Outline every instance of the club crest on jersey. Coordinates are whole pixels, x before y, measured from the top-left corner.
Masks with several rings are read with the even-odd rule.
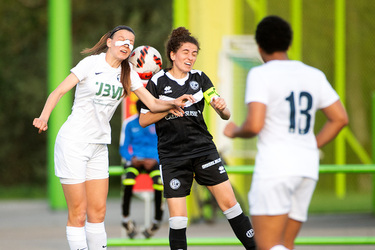
[[[197,90],[199,87],[199,85],[197,81],[190,81],[190,83],[189,83],[191,88],[194,90]]]
[[[119,73],[117,76],[117,81],[119,81],[119,83],[121,79],[121,75]]]
[[[174,190],[177,190],[181,185],[180,181],[178,179],[174,178],[170,181],[169,185],[170,183],[170,187]]]
[[[255,230],[251,229],[246,232],[246,236],[249,238],[253,238],[254,234],[254,231]]]
[[[166,86],[164,89],[164,94],[172,93],[172,91],[171,86]]]

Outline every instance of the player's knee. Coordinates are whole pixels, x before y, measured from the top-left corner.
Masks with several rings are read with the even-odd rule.
[[[235,205],[223,212],[223,214],[228,218],[226,219],[230,219],[234,218],[243,213],[242,208],[241,208],[239,203],[236,203]]]
[[[153,182],[153,188],[156,190],[161,191],[163,190],[163,186],[160,174],[160,170],[154,170],[150,172],[149,175],[151,178]]]
[[[95,204],[95,206],[88,207],[87,212],[87,217],[88,221],[98,223],[96,222],[100,222],[104,221],[106,213],[106,205],[105,203],[103,204]]]
[[[186,217],[180,216],[177,216],[169,218],[169,224],[170,228],[175,229],[180,229],[187,228],[188,218]]]
[[[86,217],[86,210],[81,210],[83,209],[78,210],[76,209],[73,211],[69,211],[68,214],[68,224],[75,227],[81,227],[85,225]]]
[[[163,185],[161,184],[153,184],[153,186],[152,186],[154,190],[159,191],[163,191]]]
[[[122,182],[124,186],[130,186],[135,185],[135,180],[138,175],[139,175],[139,171],[135,168],[133,167],[129,167],[124,171],[126,171],[125,178]]]

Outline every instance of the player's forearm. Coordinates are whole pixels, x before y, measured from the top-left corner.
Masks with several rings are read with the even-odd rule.
[[[139,121],[139,122],[142,127],[146,127],[152,124],[157,122],[165,117],[169,112],[164,112],[158,113],[148,112],[144,114],[140,114]]]
[[[44,120],[44,121],[48,122],[50,116],[53,110],[63,95],[59,93],[56,90],[52,92],[47,99],[47,100],[39,118]]]
[[[319,133],[316,135],[317,147],[320,148],[327,144],[336,137],[341,130],[347,125],[347,123],[343,121],[327,121],[327,122]]]
[[[245,138],[250,138],[255,137],[258,133],[255,132],[249,129],[243,125],[242,126],[237,128],[238,129],[235,129],[233,133],[234,133],[234,137]]]
[[[167,100],[154,99],[154,104],[149,107],[152,113],[153,112],[155,113],[160,112],[164,112],[176,107],[175,106],[173,100],[165,101]]]
[[[217,112],[222,119],[225,120],[229,120],[230,116],[231,118],[231,113],[229,109],[227,108],[226,108],[222,111],[217,111]]]

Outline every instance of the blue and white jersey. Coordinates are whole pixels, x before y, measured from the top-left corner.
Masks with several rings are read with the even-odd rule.
[[[122,158],[129,162],[130,162],[133,157],[142,158],[150,158],[159,161],[157,149],[157,141],[158,139],[156,133],[155,124],[152,124],[144,128],[140,126],[139,121],[139,116],[140,115],[136,114],[124,120],[122,127],[120,138],[120,144],[119,151]]]
[[[300,176],[318,179],[319,155],[316,140],[314,133],[315,115],[317,110],[330,106],[339,99],[338,95],[328,82],[323,72],[310,66],[306,65],[299,61],[283,60],[273,60],[260,66],[251,69],[247,78],[247,86],[245,100],[247,104],[253,102],[259,102],[266,105],[266,114],[264,127],[259,134],[258,143],[258,152],[256,158],[254,174],[258,177],[291,176]]]

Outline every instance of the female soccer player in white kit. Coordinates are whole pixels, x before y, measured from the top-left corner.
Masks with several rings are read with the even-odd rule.
[[[64,94],[76,86],[75,98],[71,114],[60,130],[56,139],[55,148],[55,174],[60,178],[68,208],[68,218],[66,232],[69,245],[71,249],[106,249],[107,239],[104,224],[106,209],[106,201],[108,190],[108,153],[107,144],[111,144],[111,134],[110,121],[117,107],[124,97],[132,91],[144,102],[157,112],[173,109],[181,111],[174,114],[177,115],[183,112],[181,108],[187,100],[194,101],[192,97],[187,95],[173,101],[163,101],[155,99],[144,87],[137,73],[133,71],[128,59],[134,45],[135,37],[134,31],[129,26],[118,26],[111,31],[107,32],[93,48],[84,50],[83,53],[92,54],[78,63],[67,77],[49,96],[40,117],[34,119],[33,124],[40,132],[48,130],[47,122],[53,109]]]
[[[256,158],[254,174],[249,194],[250,212],[254,226],[257,249],[262,250],[274,250],[293,249],[295,239],[303,223],[307,218],[308,207],[318,179],[319,167],[319,154],[318,149],[331,141],[348,122],[347,114],[337,94],[331,86],[322,72],[301,62],[288,59],[287,52],[292,40],[292,30],[287,22],[276,16],[270,16],[265,18],[258,24],[256,32],[256,40],[260,54],[265,64],[251,69],[248,75],[245,101],[248,107],[247,117],[240,127],[231,122],[225,127],[224,134],[231,138],[239,137],[248,138],[258,135],[258,152]],[[327,122],[315,137],[314,133],[315,113],[321,109],[327,118]]]

